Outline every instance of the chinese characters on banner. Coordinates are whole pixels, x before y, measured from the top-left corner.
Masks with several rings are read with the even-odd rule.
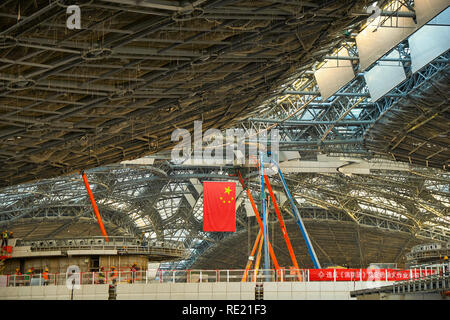
[[[436,270],[406,270],[384,269],[309,269],[309,281],[334,281],[334,273],[336,273],[336,281],[399,281],[412,279],[434,274]]]

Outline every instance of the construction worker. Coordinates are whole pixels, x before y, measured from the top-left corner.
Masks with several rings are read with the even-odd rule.
[[[100,268],[99,277],[99,284],[104,284],[105,282],[105,278],[104,267],[102,267]]]
[[[49,273],[48,268],[45,268],[44,273],[43,271],[42,276],[44,280],[44,285],[48,285],[49,283]]]
[[[2,236],[2,252],[4,248],[4,247],[8,246],[8,231],[6,230],[7,231],[3,231]],[[5,249],[6,251],[6,248]]]
[[[450,272],[450,261],[448,257],[449,256],[444,256],[444,267],[446,268],[446,272],[444,273],[449,274]]]
[[[8,241],[9,239],[13,239],[14,238],[13,231],[10,231],[8,235],[7,240],[6,246],[8,246]],[[9,254],[12,252],[8,252],[8,248],[7,250],[6,248],[7,254]],[[10,249],[12,249],[11,247]]]
[[[137,269],[137,264],[135,261],[130,269],[132,274],[132,283],[136,282],[135,281],[135,276]]]
[[[24,278],[25,282],[25,286],[29,286],[31,281],[32,275],[32,271],[33,270],[29,269],[28,270],[26,273]]]
[[[118,274],[116,269],[113,265],[111,268],[111,280],[114,285],[116,283]]]
[[[146,247],[147,245],[147,240],[144,232],[143,231],[141,238],[141,242],[143,247]]]
[[[16,270],[14,274],[15,278],[14,276],[14,284],[16,287],[19,283],[22,277],[21,277],[22,275],[20,271],[20,268],[16,268]]]

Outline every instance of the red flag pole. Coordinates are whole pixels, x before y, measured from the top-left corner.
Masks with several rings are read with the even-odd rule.
[[[79,174],[81,174],[85,185],[85,187],[88,193],[92,206],[98,222],[102,234],[105,238],[105,241],[109,242],[109,239],[103,224],[99,211],[97,206],[92,192],[89,185],[86,174],[83,172]]]

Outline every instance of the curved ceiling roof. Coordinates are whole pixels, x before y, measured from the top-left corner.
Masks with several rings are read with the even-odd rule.
[[[171,145],[170,134],[174,129],[192,125],[193,120],[202,120],[204,129],[230,126],[232,120],[246,117],[288,76],[313,63],[345,38],[344,31],[351,27],[357,27],[367,15],[363,9],[366,1],[316,1],[312,2],[220,0],[197,1],[191,5],[182,5],[177,1],[147,2],[125,1],[55,1],[39,0],[20,5],[18,1],[5,1],[0,6],[0,57],[2,64],[0,71],[0,186],[4,186],[49,177],[138,157],[164,149]],[[82,30],[68,30],[66,26],[66,7],[70,4],[81,5]]]
[[[388,155],[397,160],[416,163],[425,166],[431,166],[448,170],[450,162],[449,136],[450,126],[449,94],[450,84],[450,70],[446,68],[408,96],[404,97],[401,102],[391,108],[371,130],[366,144],[368,148],[377,152]]]
[[[336,232],[343,228],[370,230],[386,243],[397,237],[406,240],[404,245],[408,248],[417,242],[450,241],[450,219],[449,174],[436,169],[412,168],[408,171],[375,170],[369,175],[333,173],[296,173],[286,174],[286,180],[303,218],[311,224],[315,235],[316,223],[328,225]],[[143,230],[153,239],[182,241],[193,251],[190,259],[180,262],[179,267],[189,266],[208,248],[223,248],[222,239],[233,235],[229,233],[202,232],[202,182],[212,180],[223,180],[236,181],[235,168],[193,168],[175,165],[159,160],[152,166],[128,167],[122,165],[108,166],[90,170],[87,175],[97,203],[109,232],[139,236]],[[39,182],[4,188],[0,193],[1,224],[14,231],[18,236],[36,237],[37,233],[26,235],[33,228],[49,223],[50,227],[40,227],[39,235],[43,238],[63,234],[67,230],[80,230],[77,225],[86,220],[95,225],[95,218],[80,175],[69,175],[64,177],[43,180]],[[237,210],[237,232],[247,231],[249,221],[246,216],[244,193],[237,198],[244,200]],[[247,169],[245,177],[257,202],[260,185],[253,169]],[[319,245],[325,248],[336,246],[335,239],[317,234]],[[286,221],[292,220],[288,201],[279,203]],[[300,251],[302,246],[300,231],[293,224],[290,228],[291,236],[298,239],[297,245]],[[281,182],[274,176],[271,183],[276,194],[282,193]],[[353,236],[349,238],[342,238],[342,245],[355,245]],[[353,250],[347,257],[354,263],[360,253]],[[382,256],[389,260],[396,250],[391,248]],[[236,261],[241,261],[240,253],[236,252]],[[56,221],[61,225],[51,227]],[[332,258],[333,262],[338,263],[337,258]],[[325,249],[328,255],[333,255]]]
[[[237,208],[237,234],[202,232],[202,182],[209,180],[236,180],[235,168],[187,167],[157,159],[152,166],[112,165],[123,160],[168,149],[172,130],[181,127],[191,129],[193,120],[203,120],[203,129],[236,125],[264,130],[276,123],[281,132],[281,149],[301,151],[301,160],[315,160],[318,153],[345,154],[369,161],[375,153],[412,163],[441,168],[448,162],[447,133],[438,133],[448,117],[445,81],[448,69],[445,63],[436,68],[435,76],[422,82],[410,82],[423,88],[397,101],[387,113],[382,103],[361,100],[368,95],[364,84],[355,80],[348,85],[355,95],[342,95],[329,101],[307,100],[318,94],[300,90],[317,90],[309,68],[339,46],[349,25],[358,28],[364,1],[324,1],[295,3],[288,1],[196,1],[203,10],[189,10],[176,1],[141,2],[117,1],[85,1],[81,17],[89,17],[89,27],[72,33],[65,30],[63,5],[69,1],[37,1],[22,9],[18,23],[16,1],[7,1],[0,5],[3,26],[0,75],[3,86],[0,90],[0,187],[10,186],[0,190],[0,224],[16,231],[16,236],[31,237],[64,236],[68,231],[95,233],[95,219],[80,176],[74,172],[82,168],[97,168],[86,171],[108,233],[138,235],[143,231],[160,240],[182,240],[192,251],[191,259],[179,262],[178,267],[209,267],[210,263],[202,255],[220,264],[218,252],[247,240],[248,221],[244,205]],[[334,173],[289,173],[286,178],[302,215],[318,246],[321,260],[358,266],[371,262],[402,262],[402,255],[410,246],[423,241],[450,241],[449,174],[442,170],[409,166],[408,170],[398,171],[394,167],[371,170],[370,174],[349,174],[339,170]],[[242,251],[230,251],[229,267],[242,267],[248,254],[242,245]],[[305,260],[300,234],[292,223],[289,228],[301,261]],[[250,168],[246,177],[257,199],[259,185]],[[287,221],[291,218],[286,202],[282,208]],[[276,177],[272,182],[275,190],[281,190]],[[292,96],[283,95],[286,89],[296,90]],[[377,249],[373,241],[383,243],[386,247]],[[340,256],[335,253],[348,249],[348,254]]]

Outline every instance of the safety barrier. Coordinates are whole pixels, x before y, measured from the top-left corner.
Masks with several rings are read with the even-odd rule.
[[[16,239],[16,246],[31,246],[33,250],[42,250],[60,248],[100,248],[143,247],[151,247],[173,249],[185,249],[184,245],[181,241],[167,240],[163,241],[149,240],[142,241],[133,237],[117,236],[108,237],[109,241],[105,241],[104,237],[76,237],[68,239],[52,239],[32,240]]]
[[[148,273],[147,271],[120,271],[118,272],[91,272],[71,273],[70,275],[63,273],[50,273],[46,276],[42,274],[24,275],[7,275],[7,286],[26,286],[43,285],[41,286],[50,285],[66,285],[67,283],[71,284],[73,279],[74,280],[73,284],[85,285],[90,284],[135,283],[146,283],[148,279],[147,277]]]
[[[246,270],[235,269],[227,270],[153,270],[131,271],[119,270],[115,272],[110,271],[104,272],[85,272],[68,274],[62,273],[51,273],[46,276],[42,274],[26,275],[6,275],[5,286],[65,285],[73,280],[75,284],[85,285],[90,284],[102,284],[147,283],[151,282],[168,283],[222,282],[241,282]],[[419,279],[435,275],[448,274],[447,266],[443,265],[426,268],[421,268],[406,270],[384,269],[282,269],[275,270],[271,269],[247,270],[246,282],[288,282],[343,281],[359,281],[363,282],[380,281],[388,282]]]
[[[412,293],[439,292],[445,295],[448,295],[450,287],[450,271],[445,269],[431,275],[424,275],[415,277],[405,280],[397,281],[390,285],[367,289],[357,290],[351,292],[351,297],[354,297],[367,295],[384,293],[393,294],[408,294]]]
[[[446,290],[450,290],[450,273],[448,272],[444,274],[436,274],[431,276],[425,277],[421,277],[417,279],[413,279],[397,282],[396,281],[392,287],[394,293],[420,292]]]

